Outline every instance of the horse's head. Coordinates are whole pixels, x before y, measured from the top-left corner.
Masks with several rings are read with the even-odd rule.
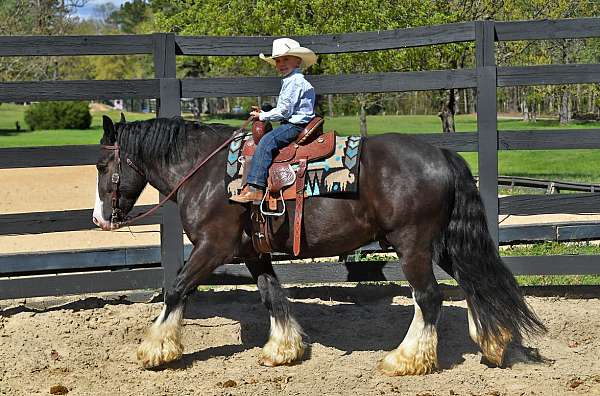
[[[130,161],[126,153],[121,150],[118,138],[119,132],[127,126],[122,114],[121,121],[115,125],[109,117],[103,115],[103,126],[104,132],[101,142],[101,152],[96,165],[97,169],[97,181],[96,200],[93,215],[93,222],[104,230],[118,229],[120,223],[124,221],[126,216],[132,208],[147,183],[145,176],[135,165],[129,165]]]

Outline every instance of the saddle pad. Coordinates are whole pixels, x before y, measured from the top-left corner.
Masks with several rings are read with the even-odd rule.
[[[335,149],[333,154],[327,158],[308,163],[305,188],[305,196],[317,196],[338,193],[354,193],[358,191],[358,182],[359,162],[361,147],[361,136],[336,136]],[[229,198],[239,194],[242,188],[242,175],[243,169],[240,159],[245,141],[239,140],[231,143],[228,149],[225,180],[225,186]],[[297,165],[292,165],[296,169]],[[249,135],[246,139],[251,138]]]

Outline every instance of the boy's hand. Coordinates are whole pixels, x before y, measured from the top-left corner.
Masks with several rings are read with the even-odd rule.
[[[252,106],[253,111],[250,112],[250,116],[252,116],[254,120],[258,120],[259,118],[259,114],[262,110],[257,106]]]

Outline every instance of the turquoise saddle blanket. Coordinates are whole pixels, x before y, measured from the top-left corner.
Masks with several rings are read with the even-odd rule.
[[[336,136],[335,149],[333,154],[327,158],[308,163],[307,170],[305,192],[305,196],[317,196],[340,193],[356,193],[358,189],[358,180],[361,145],[361,136]],[[226,190],[229,197],[239,194],[242,188],[243,163],[240,158],[245,141],[251,137],[250,135],[245,138],[232,142],[229,147],[226,167],[225,184]]]

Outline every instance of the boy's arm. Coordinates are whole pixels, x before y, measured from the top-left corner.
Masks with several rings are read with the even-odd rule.
[[[294,80],[284,83],[284,84],[279,95],[276,107],[267,112],[259,112],[259,120],[264,121],[278,121],[290,119],[293,114],[294,109],[300,98],[302,85],[298,82]]]

